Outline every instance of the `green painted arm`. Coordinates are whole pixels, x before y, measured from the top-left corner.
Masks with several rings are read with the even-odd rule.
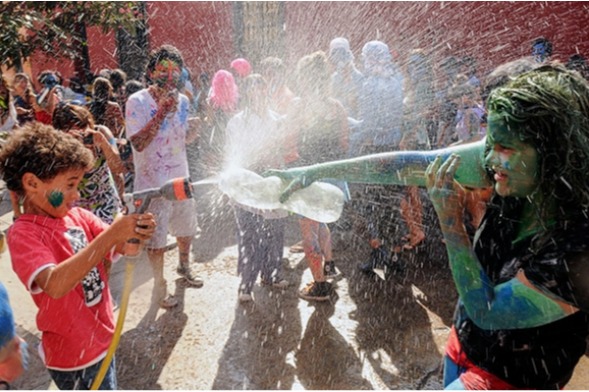
[[[293,168],[286,170],[274,170],[264,173],[264,176],[277,176],[291,182],[284,192],[281,201],[285,200],[295,191],[310,184],[315,181],[326,178],[336,179],[356,183],[388,184],[425,186],[425,171],[430,163],[439,155],[445,158],[455,153],[461,156],[462,163],[456,174],[456,180],[463,185],[473,187],[485,187],[490,185],[483,167],[484,139],[476,142],[432,151],[398,151],[364,156],[350,159],[335,161],[303,167]]]

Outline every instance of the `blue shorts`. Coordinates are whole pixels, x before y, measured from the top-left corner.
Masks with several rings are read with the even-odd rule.
[[[60,371],[49,369],[48,370],[57,387],[61,390],[90,390],[93,382],[97,375],[103,362],[101,361],[84,369],[73,371]],[[117,384],[115,357],[114,355],[103,380],[98,389],[101,390],[117,390]]]

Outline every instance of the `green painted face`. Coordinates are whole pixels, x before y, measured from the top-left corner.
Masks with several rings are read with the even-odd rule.
[[[48,196],[48,200],[51,205],[56,208],[62,205],[64,201],[64,194],[60,191],[54,190],[53,192],[52,190]]]
[[[491,112],[488,118],[486,143],[488,152],[485,158],[486,165],[494,171],[495,191],[501,196],[509,196],[522,198],[530,196],[537,188],[539,183],[538,176],[538,153],[533,146],[520,140],[515,132],[510,129],[504,118]]]

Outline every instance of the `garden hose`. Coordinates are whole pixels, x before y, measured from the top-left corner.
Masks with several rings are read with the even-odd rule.
[[[105,357],[102,362],[101,366],[91,386],[90,390],[98,390],[104,378],[109,367],[115,352],[118,346],[125,319],[133,281],[133,274],[135,265],[134,261],[126,261],[125,279],[117,322],[111,343]]]
[[[124,195],[123,198],[127,207],[127,213],[142,213],[146,211],[152,199],[159,198],[164,198],[167,200],[186,200],[192,197],[193,190],[189,178],[176,178],[166,182],[161,188],[152,188]],[[125,319],[130,295],[132,288],[134,265],[134,261],[127,261],[125,275],[125,280],[117,322],[111,343],[97,375],[92,384],[91,390],[97,390],[101,384],[106,374],[119,343],[121,334]],[[139,241],[135,239],[130,239],[129,243],[134,240],[133,244],[138,245]]]

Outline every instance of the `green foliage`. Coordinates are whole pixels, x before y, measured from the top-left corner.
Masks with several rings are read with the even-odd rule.
[[[125,2],[105,1],[101,2],[79,1],[74,2],[64,1],[44,2],[22,1],[5,1],[0,3],[0,63],[9,67],[19,67],[22,59],[26,59],[35,51],[40,50],[55,57],[79,58],[81,52],[80,48],[86,45],[84,34],[80,33],[84,27],[99,26],[104,34],[121,28],[132,34],[135,30],[134,26],[142,17],[141,13],[137,11],[137,2]]]

